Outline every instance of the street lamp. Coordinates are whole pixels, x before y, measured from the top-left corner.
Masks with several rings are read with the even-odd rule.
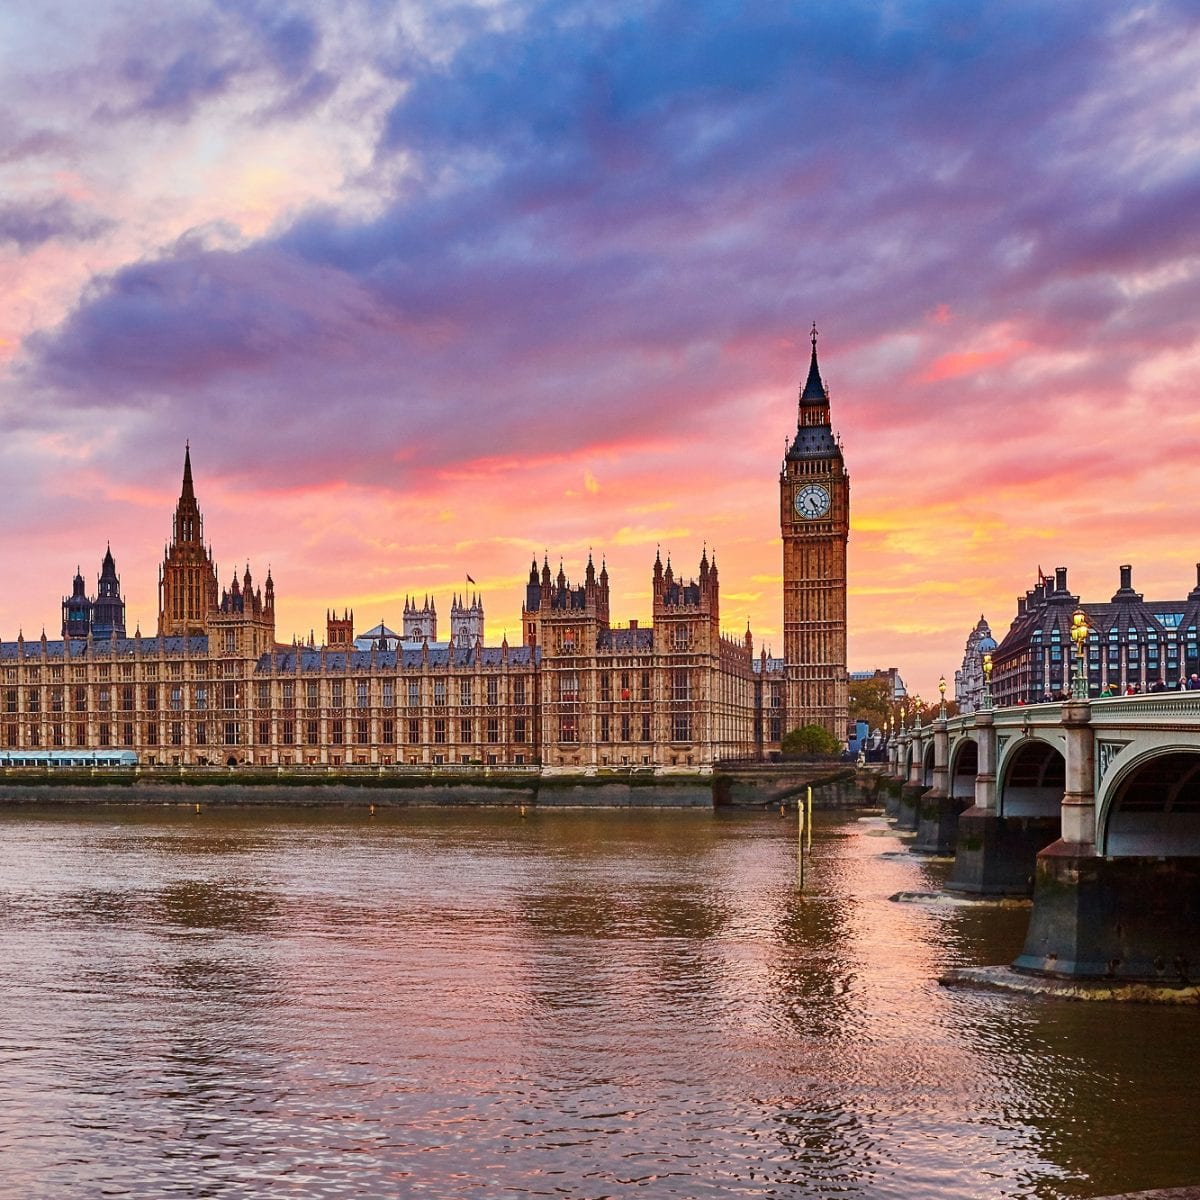
[[[994,705],[991,689],[991,679],[993,668],[993,661],[991,652],[985,652],[982,657],[982,666],[984,678],[983,688],[980,703],[980,708],[986,710],[992,709]]]
[[[1070,637],[1075,646],[1076,662],[1072,690],[1072,699],[1086,699],[1088,695],[1086,651],[1090,630],[1086,615],[1082,609],[1077,609],[1072,616],[1072,625],[1070,631]]]
[[[900,710],[899,730],[902,735],[906,730],[907,706],[907,701],[902,701],[900,705]]]
[[[939,717],[941,720],[945,720],[947,715],[945,697],[947,686],[946,680],[944,674],[939,679],[938,689],[940,694]]]
[[[913,697],[913,729],[920,730],[923,703],[918,694]]]

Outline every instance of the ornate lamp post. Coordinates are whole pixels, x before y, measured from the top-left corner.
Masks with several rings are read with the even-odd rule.
[[[1086,699],[1088,695],[1087,666],[1086,660],[1087,646],[1090,630],[1086,615],[1082,609],[1077,609],[1072,616],[1072,625],[1070,631],[1070,637],[1075,646],[1075,669],[1073,673],[1072,699]]]
[[[921,725],[921,718],[923,707],[923,703],[919,695],[914,695],[913,700],[913,726],[914,730],[919,730]]]
[[[984,680],[980,703],[980,709],[990,710],[994,707],[994,703],[991,688],[991,679],[993,667],[993,661],[991,652],[985,652],[982,657],[982,665]]]
[[[899,731],[902,736],[906,731],[907,705],[903,700],[900,705],[899,714]]]
[[[938,689],[940,694],[939,713],[939,719],[945,720],[947,715],[945,696],[947,688],[946,680],[944,674],[939,678]]]

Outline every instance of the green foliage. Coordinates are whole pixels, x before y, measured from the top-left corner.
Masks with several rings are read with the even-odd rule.
[[[851,681],[849,685],[849,718],[852,723],[858,720],[866,720],[871,730],[885,728],[891,712],[891,692],[890,681],[885,677]]]
[[[815,757],[831,757],[839,755],[843,748],[842,743],[832,734],[823,727],[815,724],[809,724],[790,731],[782,738],[781,749],[784,758]]]

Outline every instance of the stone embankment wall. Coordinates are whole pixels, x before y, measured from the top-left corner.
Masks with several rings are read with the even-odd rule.
[[[880,803],[878,771],[822,764],[764,764],[710,775],[541,775],[535,772],[487,774],[358,772],[195,769],[164,771],[65,769],[0,769],[0,805],[62,803],[338,806],[535,806],[543,808],[585,808],[710,809],[715,806],[750,809],[795,805],[812,785],[816,808],[858,807]]]
[[[208,769],[148,773],[114,770],[0,770],[0,804],[159,804],[328,806],[463,807],[480,806],[566,808],[712,808],[713,796],[711,776],[655,777],[555,776],[547,779],[533,772],[470,775],[447,772],[416,774],[261,771]]]
[[[881,768],[861,768],[818,762],[817,763],[767,764],[718,772],[712,781],[716,805],[738,808],[772,808],[782,805],[793,806],[804,797],[809,786],[813,788],[813,807],[825,809],[876,806],[882,803]]]

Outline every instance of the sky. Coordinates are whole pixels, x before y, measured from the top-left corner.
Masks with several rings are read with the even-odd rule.
[[[1038,571],[1064,565],[1083,600],[1107,599],[1125,562],[1148,599],[1178,598],[1195,585],[1200,551],[1200,9],[1188,2],[717,3],[705,0],[290,3],[285,0],[45,3],[0,8],[0,394],[0,637],[56,635],[76,565],[92,584],[111,542],[133,626],[155,629],[158,572],[189,439],[197,491],[223,584],[246,568],[276,580],[278,637],[322,631],[327,608],[354,608],[357,627],[400,622],[405,595],[434,596],[443,615],[471,575],[486,605],[489,642],[519,636],[522,587],[533,557],[580,580],[589,552],[610,567],[614,621],[648,620],[655,551],[691,576],[705,547],[720,563],[722,624],[782,653],[778,474],[807,368],[812,321],[851,480],[849,668],[894,667],[926,697],[960,664],[967,635],[982,612],[1000,637]]]

